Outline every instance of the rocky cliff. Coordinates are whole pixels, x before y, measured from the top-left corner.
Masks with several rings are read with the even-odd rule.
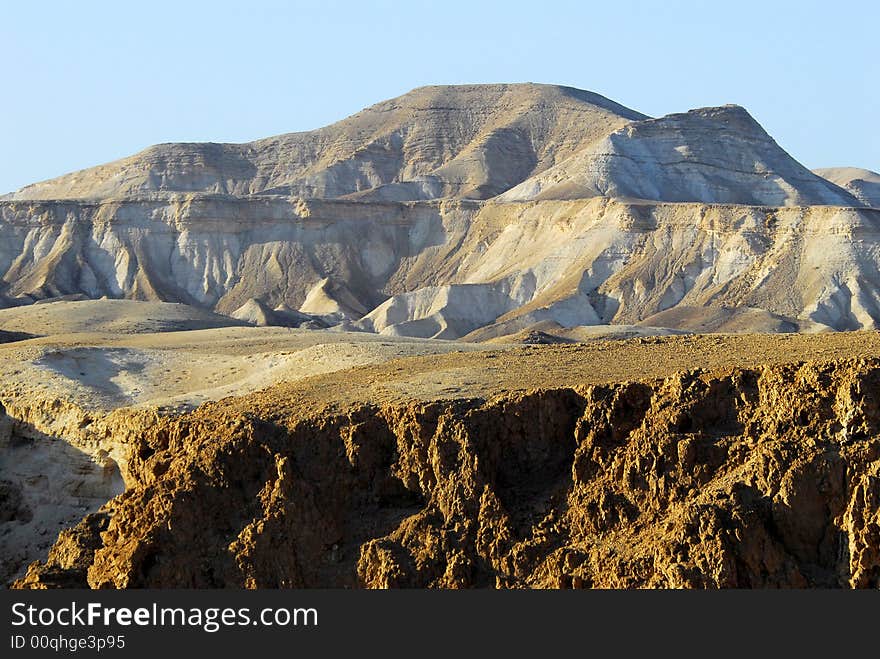
[[[127,412],[120,414],[100,414],[59,399],[3,395],[5,404],[0,404],[0,579],[4,585],[36,556],[44,556],[57,540],[60,532],[101,508],[107,501],[125,490],[127,475],[126,463],[132,439],[129,431],[137,432],[156,415],[147,411],[143,417]]]
[[[249,399],[207,405],[187,416],[151,420],[128,434],[127,491],[60,537],[46,563],[35,563],[16,587],[351,587],[880,587],[880,406],[880,363],[873,359],[805,363],[723,371],[688,371],[663,379],[505,393],[492,398],[339,406],[312,413],[271,391]]]
[[[185,195],[177,197],[93,202],[0,202],[2,294],[9,305],[70,294],[181,302],[244,318],[291,316],[300,324],[312,318],[318,327],[347,322],[347,326],[392,335],[458,339],[481,328],[483,338],[512,333],[545,321],[564,327],[616,323],[640,323],[699,330],[692,312],[701,308],[710,318],[723,318],[733,307],[755,309],[742,328],[760,332],[776,327],[841,330],[876,327],[880,314],[880,256],[877,242],[880,210],[825,206],[781,208],[726,205],[637,203],[603,198],[530,202],[477,202],[458,200],[402,203]]]

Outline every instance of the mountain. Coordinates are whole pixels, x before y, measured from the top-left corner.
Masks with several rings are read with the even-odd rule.
[[[880,174],[869,170],[857,168],[843,167],[845,168],[830,168],[813,170],[816,174],[830,181],[836,185],[846,190],[864,204],[876,208],[880,208]]]
[[[556,86],[527,84],[426,87],[371,107],[326,128],[242,144],[162,144],[125,159],[25,187],[0,203],[0,307],[72,295],[183,303],[260,324],[327,326],[411,337],[484,340],[555,328],[561,331],[607,324],[699,331],[809,331],[875,328],[880,322],[880,213],[864,194],[871,177],[860,175],[833,181],[810,172],[785,152],[742,107],[703,108],[654,120],[594,93]]]
[[[563,87],[529,84],[426,87],[375,105],[333,125],[313,131],[288,134],[244,144],[161,144],[125,159],[25,187],[13,195],[13,199],[94,199],[135,195],[146,192],[209,192],[235,195],[278,194],[332,199],[349,195],[390,200],[429,199],[448,196],[483,198],[493,196],[635,119],[645,116],[593,93]]]

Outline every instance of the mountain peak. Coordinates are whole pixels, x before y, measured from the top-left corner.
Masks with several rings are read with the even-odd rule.
[[[461,99],[470,102],[484,102],[506,95],[522,101],[573,102],[589,104],[615,113],[633,120],[646,119],[646,115],[618,103],[598,93],[564,85],[529,82],[517,83],[486,83],[443,85],[431,85],[418,87],[391,101],[423,99],[429,98],[438,101]]]

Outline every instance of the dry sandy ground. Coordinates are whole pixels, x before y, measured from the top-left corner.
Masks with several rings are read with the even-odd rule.
[[[0,379],[6,392],[64,399],[90,409],[107,410],[127,406],[187,409],[206,401],[253,392],[283,381],[294,381],[311,376],[408,356],[480,350],[481,346],[437,341],[390,339],[362,333],[326,332],[280,328],[229,327],[215,329],[133,335],[101,333],[64,334],[0,345]]]
[[[84,302],[64,302],[0,311],[0,329],[43,336],[0,344],[0,396],[59,399],[99,412],[127,406],[182,410],[213,400],[249,394],[283,383],[287,390],[307,391],[328,402],[350,397],[365,401],[396,395],[419,398],[486,397],[504,390],[554,387],[580,383],[664,377],[676,371],[880,355],[880,336],[874,331],[820,334],[722,334],[631,338],[634,330],[660,330],[628,327],[584,328],[557,333],[567,341],[583,341],[570,345],[523,346],[517,343],[472,343],[391,337],[367,333],[242,326],[200,328],[222,322],[226,318],[181,305],[104,300]],[[191,328],[184,331],[155,331],[170,326]],[[509,338],[519,342],[529,337],[523,333]]]
[[[0,394],[17,397],[58,398],[89,409],[106,410],[127,406],[154,407],[172,410],[189,409],[204,402],[256,391],[277,383],[408,356],[482,349],[473,345],[410,339],[392,339],[371,334],[244,326],[240,321],[184,305],[122,300],[59,302],[0,310],[0,330],[36,335],[35,339],[0,343]]]
[[[41,303],[25,306],[0,309],[0,329],[10,332],[24,332],[42,336],[74,333],[101,332],[128,334],[179,331],[246,325],[241,321],[183,304],[113,299],[64,301]]]
[[[752,368],[785,364],[880,357],[880,331],[860,331],[816,334],[759,334],[665,336],[571,344],[508,346],[493,345],[493,350],[471,351],[419,356],[349,369],[344,372],[319,375],[220,403],[245,410],[274,415],[302,415],[315,410],[366,403],[383,404],[404,401],[473,398],[488,399],[507,392],[546,389],[628,381],[644,381],[664,378],[683,371]]]
[[[121,407],[153,407],[169,411],[190,409],[207,401],[248,394],[275,385],[352,368],[419,356],[508,350],[531,338],[528,330],[484,344],[392,337],[369,333],[244,326],[237,320],[184,305],[122,300],[59,302],[0,310],[0,330],[25,333],[37,338],[0,343],[0,393],[8,396],[61,399],[91,410],[105,411]],[[624,326],[598,326],[568,329],[547,328],[565,342],[628,338],[670,330]],[[433,388],[450,394],[461,391],[463,385],[454,378]]]

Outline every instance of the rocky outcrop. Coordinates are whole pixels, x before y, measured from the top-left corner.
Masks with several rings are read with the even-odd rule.
[[[598,196],[630,198],[669,202],[695,202],[779,206],[835,205],[856,206],[863,204],[851,194],[808,170],[786,153],[742,107],[722,106],[630,123],[605,138],[503,194],[505,200],[564,199]]]
[[[4,393],[4,403],[0,405],[0,570],[0,581],[4,584],[20,574],[35,557],[42,556],[55,544],[57,548],[51,555],[65,571],[82,558],[87,549],[63,550],[65,538],[72,548],[71,531],[62,531],[95,512],[108,501],[123,491],[129,478],[126,466],[132,432],[138,432],[156,416],[154,412],[103,415],[60,400],[37,400],[31,397],[8,396]],[[59,582],[73,586],[78,581],[71,577],[59,577]]]
[[[467,399],[384,406],[362,405],[303,417],[273,416],[264,394],[258,414],[245,403],[215,403],[186,416],[159,420],[132,436],[128,490],[105,506],[106,530],[92,517],[61,539],[47,562],[33,565],[17,587],[85,586],[104,587],[624,587],[722,588],[737,587],[879,587],[880,583],[877,525],[880,512],[880,362],[860,360],[716,372],[685,372],[663,380],[510,393],[487,401]]]
[[[94,556],[94,552],[102,546],[101,533],[106,530],[109,519],[105,513],[94,513],[88,515],[74,527],[62,530],[49,552],[45,565],[33,563],[30,570],[18,583],[19,588],[40,590],[52,588],[76,588],[85,583],[88,569]]]

